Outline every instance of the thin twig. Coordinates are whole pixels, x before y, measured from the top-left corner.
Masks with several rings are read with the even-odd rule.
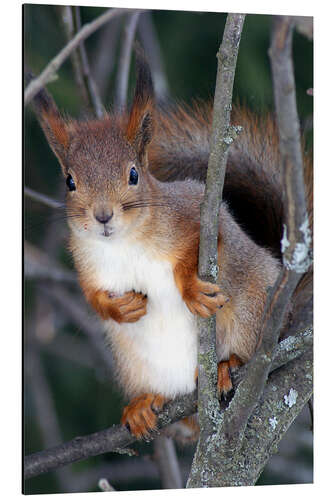
[[[131,56],[134,38],[139,17],[142,11],[140,10],[135,10],[129,14],[125,22],[124,29],[123,41],[119,58],[119,68],[117,75],[115,95],[115,106],[121,109],[124,108],[126,104]]]
[[[148,11],[141,15],[138,25],[138,32],[151,69],[154,86],[154,91],[157,101],[162,102],[167,99],[169,92],[169,87],[164,68],[162,55],[158,38],[153,21],[152,12]]]
[[[117,20],[113,20],[101,29],[99,37],[92,61],[91,68],[95,81],[99,88],[101,96],[105,100],[112,72],[115,65],[115,58],[119,36],[120,24]]]
[[[47,448],[61,442],[63,438],[61,432],[52,395],[47,378],[42,365],[40,357],[40,352],[38,348],[38,344],[34,343],[34,345],[30,345],[28,362],[24,363],[27,369],[28,376],[31,380],[30,389],[32,393],[38,425],[44,446]],[[56,470],[56,476],[63,491],[67,491],[67,487],[73,480],[73,475],[69,469]]]
[[[24,195],[35,201],[43,204],[51,208],[55,209],[64,208],[64,204],[56,200],[55,200],[48,196],[40,193],[31,189],[32,188],[24,187]]]
[[[106,23],[112,19],[129,11],[126,9],[110,9],[90,23],[85,24],[82,28],[68,44],[58,53],[56,57],[52,59],[39,76],[31,81],[25,90],[24,97],[24,104],[27,105],[39,91],[43,87],[47,84],[62,64],[77,47],[84,40]]]
[[[105,110],[99,94],[99,92],[90,70],[90,66],[88,58],[84,44],[83,40],[78,47],[79,59],[79,68],[86,91],[88,98],[89,105],[93,109],[95,114],[97,118],[102,118],[105,113]],[[74,30],[75,33],[79,32],[81,25],[80,7],[76,6],[71,7],[73,16]]]
[[[86,106],[89,107],[89,99],[88,95],[87,90],[84,84],[81,68],[79,54],[77,49],[70,54],[70,59],[72,64],[76,86],[77,87]],[[72,10],[71,6],[57,6],[61,23],[66,37],[66,41],[69,42],[75,35],[75,31]]]

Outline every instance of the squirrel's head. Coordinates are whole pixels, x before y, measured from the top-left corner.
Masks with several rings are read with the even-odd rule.
[[[149,67],[141,53],[137,51],[137,79],[135,93],[130,112],[119,115],[106,114],[101,120],[78,121],[62,117],[50,95],[43,89],[35,97],[33,103],[37,116],[52,149],[60,162],[67,191],[66,200],[68,221],[72,230],[88,237],[106,238],[118,235],[129,234],[134,227],[139,228],[148,216],[151,207],[155,202],[152,187],[153,180],[148,171],[148,148],[153,136],[154,108],[153,86]]]

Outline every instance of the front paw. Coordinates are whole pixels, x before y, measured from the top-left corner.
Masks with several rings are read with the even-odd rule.
[[[197,314],[205,318],[207,318],[216,313],[218,309],[222,307],[229,299],[223,295],[219,285],[197,279],[192,286],[187,289],[183,297],[189,309],[193,314]]]
[[[112,319],[119,323],[131,323],[137,321],[147,313],[147,297],[141,293],[138,293],[134,291],[127,292],[120,296],[106,291],[103,291],[99,297],[98,303],[96,308],[103,319]]]
[[[156,429],[157,425],[157,417],[156,413],[162,409],[166,401],[166,399],[160,394],[155,395],[150,393],[147,393],[137,397],[132,400],[129,405],[124,408],[121,420],[122,425],[129,427],[130,432],[137,438],[141,439],[148,436],[150,432]]]

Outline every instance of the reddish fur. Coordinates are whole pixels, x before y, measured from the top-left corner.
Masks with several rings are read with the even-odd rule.
[[[129,405],[124,408],[121,420],[122,425],[128,425],[132,434],[139,438],[139,439],[148,435],[149,433],[157,428],[157,418],[156,413],[162,409],[166,401],[164,397],[160,395],[156,395],[147,393],[133,399]]]
[[[179,175],[201,179],[205,177],[207,165],[207,150],[200,156],[202,141],[207,149],[211,124],[211,105],[198,105],[191,111],[181,106],[169,113],[155,112],[153,98],[150,92],[151,82],[144,65],[139,70],[145,79],[139,77],[131,112],[120,116],[106,116],[102,119],[83,122],[63,120],[49,98],[43,94],[39,104],[39,119],[52,148],[62,163],[75,165],[74,172],[83,189],[78,191],[75,201],[67,201],[68,214],[80,212],[84,224],[85,207],[92,206],[102,189],[106,189],[109,203],[117,204],[122,195],[127,193],[127,169],[130,161],[138,161],[146,193],[154,200],[166,202],[164,206],[149,206],[124,216],[124,220],[137,218],[136,239],[153,251],[156,258],[168,260],[172,264],[175,282],[191,313],[207,317],[217,312],[217,324],[222,342],[229,340],[230,331],[238,340],[237,349],[239,357],[232,354],[229,359],[222,359],[218,369],[218,390],[226,394],[232,387],[229,371],[250,358],[253,353],[257,333],[250,324],[257,325],[263,310],[267,287],[273,284],[279,268],[268,252],[258,248],[244,235],[223,204],[220,214],[220,228],[218,253],[220,270],[219,282],[224,284],[224,293],[232,295],[222,312],[218,309],[227,302],[220,287],[200,280],[197,273],[200,222],[199,207],[202,191],[201,185],[175,184],[171,187],[156,180],[145,167],[149,158],[150,170],[161,180],[176,180]],[[272,211],[265,210],[268,230],[273,227],[272,241],[279,240],[276,234],[281,217],[281,189],[279,171],[267,172],[263,167],[257,171],[262,183],[259,191],[257,179],[253,182],[247,172],[240,170],[249,157],[260,164],[262,152],[266,163],[279,166],[279,157],[276,127],[272,119],[266,117],[264,125],[246,111],[238,108],[233,113],[234,123],[246,124],[247,134],[240,138],[234,150],[230,153],[225,186],[231,190],[235,187],[264,202],[272,200]],[[129,292],[119,297],[110,296],[107,291],[99,289],[85,262],[77,262],[77,267],[82,288],[91,305],[103,319],[113,318],[117,323],[136,321],[146,313],[146,299],[141,293]],[[129,425],[132,433],[140,438],[156,427],[157,418],[154,412],[162,408],[166,398],[158,394],[146,394],[136,397],[124,410],[121,423]],[[243,162],[239,161],[243,147],[246,152]],[[154,113],[156,133],[152,138]],[[240,316],[244,311],[249,320]],[[110,179],[110,164],[114,170]],[[311,165],[310,159],[305,166]]]
[[[55,141],[65,150],[67,150],[69,145],[69,136],[64,122],[58,114],[51,113],[47,115],[47,113],[43,113],[43,118],[50,128],[54,136]]]
[[[128,322],[134,322],[139,320],[142,316],[146,314],[147,297],[142,294],[131,291],[119,297],[112,297],[109,292],[100,290],[91,289],[89,285],[82,280],[81,285],[83,290],[89,303],[104,320],[112,319],[119,323]]]

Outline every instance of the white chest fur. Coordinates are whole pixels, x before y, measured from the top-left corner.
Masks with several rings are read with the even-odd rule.
[[[121,294],[133,289],[148,295],[147,314],[135,323],[119,324],[112,320],[104,321],[108,337],[111,341],[118,367],[120,381],[131,397],[146,392],[162,393],[166,398],[190,392],[195,388],[195,370],[197,363],[197,334],[195,318],[189,311],[175,284],[171,263],[158,259],[140,244],[117,239],[102,241],[84,241],[81,257],[94,270],[95,282],[100,288]]]

